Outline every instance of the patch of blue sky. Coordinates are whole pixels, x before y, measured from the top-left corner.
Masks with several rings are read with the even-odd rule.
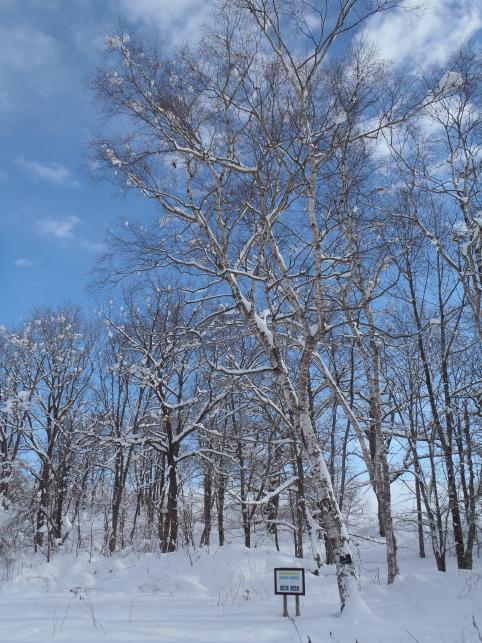
[[[108,229],[125,220],[150,219],[158,216],[153,204],[135,195],[119,198],[115,187],[90,181],[86,151],[91,131],[100,126],[99,116],[85,82],[102,63],[102,51],[105,34],[116,33],[116,26],[121,23],[167,42],[195,41],[209,4],[195,0],[47,0],[0,0],[0,212],[0,323],[10,325],[20,322],[32,308],[43,304],[78,303],[88,309],[95,305],[85,292],[90,272],[103,249]],[[383,14],[366,26],[364,37],[371,38],[383,55],[415,65],[422,56],[430,62],[440,62],[456,47],[470,39],[481,43],[482,6],[472,0],[431,0],[415,17],[409,13]]]

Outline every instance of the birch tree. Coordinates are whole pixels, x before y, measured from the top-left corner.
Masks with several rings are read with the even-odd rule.
[[[96,93],[111,116],[124,118],[119,140],[98,138],[96,147],[112,178],[139,191],[160,205],[165,232],[136,230],[127,243],[122,271],[175,265],[181,270],[194,272],[230,300],[264,350],[283,394],[316,486],[317,501],[328,539],[333,547],[342,609],[357,583],[349,540],[310,416],[308,386],[310,368],[316,361],[358,434],[363,431],[316,347],[330,326],[330,291],[346,267],[344,236],[319,200],[320,186],[331,172],[336,151],[392,126],[413,114],[426,98],[415,99],[411,88],[391,86],[386,92],[377,81],[382,71],[366,54],[357,53],[337,66],[351,79],[350,92],[342,96],[327,81],[334,41],[357,29],[370,15],[396,6],[397,2],[327,4],[318,10],[301,2],[291,3],[242,0],[225,3],[216,16],[216,28],[208,32],[197,49],[163,57],[125,34],[108,38],[113,63],[96,80]],[[281,354],[279,336],[289,332],[297,362],[296,376],[291,375]]]

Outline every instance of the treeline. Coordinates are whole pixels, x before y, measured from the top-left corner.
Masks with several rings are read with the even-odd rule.
[[[331,45],[356,30],[373,9],[327,3],[320,12],[306,2],[226,1],[197,47],[166,54],[125,33],[107,38],[108,57],[92,88],[110,120],[108,138],[99,135],[92,145],[100,172],[123,188],[134,190],[156,203],[151,221],[125,222],[111,235],[109,251],[98,266],[98,286],[113,292],[94,324],[72,309],[36,311],[23,329],[2,333],[2,503],[17,507],[16,520],[29,523],[28,540],[47,554],[77,528],[77,539],[84,538],[80,516],[87,511],[103,517],[105,552],[143,541],[168,553],[183,543],[224,543],[228,524],[241,526],[248,547],[255,527],[277,542],[281,530],[292,534],[295,553],[302,556],[305,534],[316,563],[335,562],[342,607],[356,588],[356,573],[347,526],[360,486],[370,485],[378,504],[379,534],[386,539],[389,583],[399,572],[391,489],[393,481],[403,479],[414,496],[414,510],[403,518],[418,536],[421,557],[429,542],[439,570],[445,570],[447,554],[455,555],[459,568],[470,569],[480,541],[482,441],[480,424],[482,260],[481,235],[482,79],[480,54],[467,50],[454,55],[445,67],[406,75],[379,61],[358,36],[344,51]]]
[[[1,464],[0,490],[4,515],[1,548],[32,547],[48,556],[67,541],[80,549],[92,546],[91,528],[95,529],[94,545],[107,553],[126,547],[172,551],[181,545],[224,544],[227,533],[242,532],[248,548],[255,528],[277,545],[279,530],[292,535],[295,555],[302,556],[306,535],[317,563],[334,561],[311,479],[290,412],[264,353],[234,309],[220,311],[209,302],[192,302],[186,286],[163,287],[160,281],[141,280],[125,291],[122,301],[110,302],[95,320],[88,320],[75,307],[37,309],[18,330],[2,329],[0,352],[1,419]],[[332,479],[338,504],[348,517],[357,503],[358,491],[370,482],[357,436],[338,396],[343,395],[362,430],[372,467],[377,463],[376,430],[381,432],[384,449],[382,456],[391,482],[403,478],[414,495],[414,513],[399,516],[399,526],[418,531],[421,557],[430,545],[440,570],[444,570],[447,553],[456,553],[455,529],[462,540],[464,569],[471,567],[474,545],[480,547],[480,525],[476,521],[482,495],[480,469],[482,456],[478,390],[480,364],[469,316],[453,291],[455,305],[434,303],[432,287],[408,308],[410,281],[405,272],[406,293],[398,286],[385,295],[369,326],[359,310],[344,322],[342,311],[318,348],[337,385],[326,382],[326,371],[314,363],[309,376],[310,412],[320,448]],[[441,275],[432,269],[436,254],[429,243],[417,263],[417,290]],[[293,381],[297,376],[288,334],[279,329],[284,359]],[[384,513],[379,510],[379,534],[385,534]],[[369,389],[373,376],[377,376],[376,398]],[[378,408],[379,426],[374,423],[374,408]]]

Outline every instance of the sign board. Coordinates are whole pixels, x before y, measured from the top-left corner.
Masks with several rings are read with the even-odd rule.
[[[275,568],[274,572],[275,594],[280,595],[305,595],[305,574],[303,568]]]

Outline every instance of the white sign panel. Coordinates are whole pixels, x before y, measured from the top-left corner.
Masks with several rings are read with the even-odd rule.
[[[274,570],[275,590],[275,594],[292,595],[305,595],[305,585],[304,568],[277,568]]]

